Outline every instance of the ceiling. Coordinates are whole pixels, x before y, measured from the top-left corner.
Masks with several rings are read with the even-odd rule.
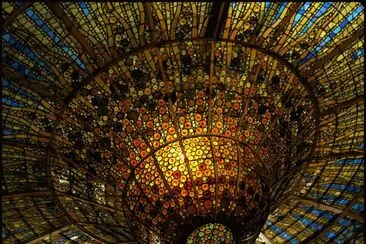
[[[134,243],[138,241],[129,227],[123,211],[125,201],[120,190],[132,168],[121,166],[117,170],[107,164],[94,165],[83,158],[75,140],[80,132],[84,144],[91,147],[93,139],[89,126],[96,121],[86,119],[82,124],[78,115],[93,115],[96,107],[92,100],[93,93],[116,97],[123,95],[123,87],[116,88],[105,81],[115,74],[127,80],[133,76],[132,71],[139,68],[153,79],[163,66],[164,57],[177,57],[177,66],[185,63],[180,57],[182,51],[189,53],[191,48],[197,49],[197,56],[218,52],[218,63],[223,67],[233,67],[241,50],[252,55],[248,62],[251,69],[261,56],[268,56],[266,68],[275,70],[270,76],[278,75],[275,67],[282,67],[298,79],[298,85],[309,100],[308,112],[315,121],[310,134],[314,139],[311,157],[298,168],[300,180],[289,191],[289,196],[274,205],[257,241],[266,243],[335,242],[362,241],[364,206],[364,89],[364,7],[361,3],[309,2],[195,3],[124,3],[60,2],[56,3],[2,2],[2,9],[2,242],[7,243],[24,243],[103,242]],[[74,185],[69,181],[71,172],[75,173]],[[78,150],[73,154],[69,154],[74,146]],[[133,96],[142,96],[138,92]]]

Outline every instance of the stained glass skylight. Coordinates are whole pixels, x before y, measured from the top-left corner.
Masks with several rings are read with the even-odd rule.
[[[260,240],[270,243],[333,242],[346,242],[357,239],[362,241],[364,202],[362,198],[364,191],[364,5],[357,2],[137,2],[57,2],[2,2],[2,207],[2,242],[7,243],[61,243],[68,242],[115,243],[168,242],[174,240],[190,243],[230,243],[243,237],[253,240],[260,234]]]

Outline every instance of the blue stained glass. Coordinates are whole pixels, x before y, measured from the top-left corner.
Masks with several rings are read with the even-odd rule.
[[[338,203],[342,205],[346,205],[349,204],[350,201],[346,199],[339,199],[341,200],[337,200],[337,204]]]
[[[30,95],[30,94],[23,90],[19,88],[7,80],[2,80],[2,87],[4,88],[8,88],[13,90],[29,98],[34,98],[34,97]]]
[[[27,76],[35,80],[41,80],[41,78],[36,75],[29,70],[26,65],[23,64],[11,59],[3,59],[3,62],[10,66],[15,70],[25,76]],[[4,52],[3,55],[5,54]]]
[[[304,63],[311,59],[316,53],[315,51],[311,51],[301,62],[302,63]]]
[[[310,212],[311,213],[315,215],[320,216],[329,220],[333,218],[333,215],[331,213],[321,210],[310,207],[304,207],[303,209]]]
[[[38,58],[34,52],[25,46],[19,41],[7,33],[6,33],[4,34],[3,35],[3,40],[4,40],[9,44],[17,49],[21,51],[28,57],[44,68],[50,73],[51,71],[48,65]]]
[[[322,200],[323,201],[327,201],[335,203],[341,205],[345,205],[349,203],[350,201],[346,199],[340,199],[336,200],[336,197],[327,195],[318,194],[314,192],[310,192],[309,195],[309,197],[314,198],[318,198]]]
[[[3,135],[5,135],[5,136],[14,134],[14,132],[10,130],[3,130]]]
[[[330,8],[331,4],[332,3],[327,2],[329,3],[324,3],[324,4],[321,8],[320,10],[315,16],[318,18],[321,16]]]
[[[366,144],[362,143],[359,148],[360,149],[365,149],[365,145]]]
[[[324,184],[325,187],[328,188],[339,190],[344,190],[357,193],[360,192],[360,187],[354,186],[347,186],[339,184]]]
[[[364,49],[360,49],[356,51],[352,54],[352,59],[354,60],[358,59],[361,55],[364,55]]]
[[[11,65],[11,67],[17,70],[19,66],[19,63],[13,60],[8,60],[10,61],[6,61],[7,63]]]
[[[320,225],[314,222],[313,221],[306,218],[298,215],[296,214],[291,214],[293,217],[301,221],[304,225],[309,226],[314,229],[318,231],[320,231],[323,227]]]
[[[321,216],[329,220],[333,218],[334,214],[333,216],[331,213],[326,212]]]
[[[301,18],[302,14],[297,14],[295,17],[293,24],[293,26],[296,25],[296,24],[299,20]]]
[[[301,32],[301,34],[302,34],[306,33],[315,22],[317,18],[318,19],[321,16],[331,7],[332,3],[326,2],[328,3],[324,3],[322,7],[319,8],[317,12],[310,20],[306,26]]]
[[[87,72],[86,68],[85,66],[77,56],[66,46],[64,42],[62,42],[58,36],[49,28],[47,24],[43,22],[31,8],[30,8],[25,11],[30,18],[39,26],[43,29],[48,36],[66,53],[71,57],[72,57],[75,62],[85,71]]]
[[[323,211],[315,209],[311,209],[310,212],[313,214],[318,216],[322,214]]]
[[[342,21],[332,32],[328,34],[324,40],[317,46],[315,48],[315,52],[317,52],[323,47],[335,36],[351,22],[358,14],[362,12],[363,8],[361,6],[354,10],[354,12],[348,15],[345,20]]]
[[[364,210],[364,204],[362,203],[357,203],[353,205],[352,208],[353,210],[359,212],[363,212]]]
[[[322,196],[320,193],[319,196],[320,194],[319,198],[320,196],[322,201],[323,200],[333,202],[335,201],[335,197],[331,196],[327,196],[327,195]]]
[[[59,237],[61,238],[56,241],[55,240],[55,244],[59,244],[64,243],[64,241],[68,240],[66,238],[62,236],[63,237]]]
[[[82,9],[82,10],[85,15],[89,15],[89,11],[90,12],[88,7],[84,2],[80,2],[79,5]]]
[[[270,228],[276,232],[282,237],[286,239],[288,241],[293,244],[297,244],[298,242],[297,240],[293,239],[293,236],[292,236],[288,233],[284,231],[277,226],[272,223],[272,222],[268,220],[267,219],[266,224],[271,227]]]
[[[331,240],[335,238],[336,238],[336,234],[332,232],[327,232],[325,235],[325,237]]]
[[[269,8],[271,4],[271,2],[265,2],[265,10],[266,12]]]
[[[347,226],[351,225],[352,222],[350,220],[342,218],[343,219],[341,219],[337,222],[343,226],[347,227]]]
[[[349,221],[344,219],[343,219],[339,221],[339,223],[347,228],[343,229],[337,237],[337,241],[339,241],[339,243],[350,243],[346,241],[353,238],[352,237],[355,232],[360,232],[364,226],[360,224],[350,223],[348,223],[352,221]],[[344,220],[346,221],[344,223],[343,220]],[[342,221],[343,223],[340,223]]]
[[[280,7],[276,14],[274,19],[273,19],[272,23],[276,21],[277,19],[278,21],[278,19],[284,10],[288,2],[283,2]]]
[[[24,107],[16,101],[10,98],[3,96],[2,99],[2,103],[13,107]]]
[[[304,14],[311,4],[312,3],[304,3],[302,7],[300,8],[298,12],[295,16],[294,23],[293,21],[293,26],[297,24],[297,23]]]
[[[350,164],[362,164],[364,163],[364,159],[360,158],[356,159],[354,159],[340,160],[336,161],[337,164],[345,165]]]

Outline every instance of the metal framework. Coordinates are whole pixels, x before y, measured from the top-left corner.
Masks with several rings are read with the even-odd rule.
[[[363,196],[364,194],[364,189],[362,188],[360,193],[353,198],[353,199],[342,212],[340,212],[331,220],[329,222],[326,226],[324,226],[322,230],[319,232],[314,233],[314,235],[308,238],[307,241],[309,243],[316,243],[317,239],[320,238],[331,229],[333,225],[337,223],[341,218],[346,217],[352,217],[349,215],[349,211],[358,200],[358,198]]]
[[[313,152],[319,139],[319,121],[326,116],[339,113],[346,109],[356,105],[358,110],[363,109],[364,99],[364,94],[357,94],[351,99],[340,102],[329,108],[320,112],[319,105],[314,89],[319,82],[316,78],[325,72],[324,66],[337,56],[344,53],[344,49],[363,37],[365,31],[363,26],[350,34],[325,55],[306,64],[308,66],[299,65],[300,59],[295,62],[291,62],[276,52],[260,46],[263,42],[263,38],[256,42],[262,25],[256,27],[250,40],[245,44],[239,43],[242,41],[235,40],[219,39],[228,17],[228,11],[232,4],[228,2],[223,3],[215,2],[212,6],[208,19],[208,27],[196,41],[211,42],[209,50],[211,55],[210,66],[210,88],[212,87],[212,82],[214,63],[214,41],[235,44],[240,44],[244,47],[253,48],[273,57],[296,74],[306,88],[313,103],[314,114],[316,121]],[[9,78],[19,87],[30,89],[37,93],[43,98],[56,102],[61,108],[56,115],[57,118],[50,137],[50,145],[55,140],[57,124],[63,119],[64,113],[72,101],[82,90],[86,85],[91,84],[96,77],[107,71],[111,67],[124,60],[126,56],[130,56],[151,48],[159,48],[165,45],[173,45],[185,42],[190,40],[169,40],[158,43],[157,38],[159,32],[155,29],[151,3],[142,3],[147,17],[147,22],[152,38],[152,43],[144,45],[118,57],[113,57],[111,61],[105,62],[82,33],[77,29],[77,24],[66,12],[60,3],[53,4],[47,3],[45,4],[60,21],[67,32],[71,34],[71,39],[94,60],[97,65],[90,74],[82,73],[83,79],[65,98],[61,95],[38,86],[44,81],[38,81],[22,75],[6,64],[3,70],[4,75]],[[117,226],[105,224],[79,222],[71,217],[67,210],[61,203],[60,198],[71,198],[74,203],[78,201],[104,210],[123,214],[123,211],[70,193],[60,192],[54,189],[51,177],[50,163],[47,163],[47,174],[49,186],[49,190],[40,191],[18,192],[9,193],[2,195],[2,201],[17,200],[23,198],[29,198],[36,206],[35,198],[51,196],[56,199],[58,206],[65,215],[66,224],[37,235],[26,240],[30,243],[36,243],[42,240],[47,236],[58,234],[70,227],[74,227],[101,242],[106,241],[86,228],[89,224],[96,227],[117,228],[128,228],[124,226]],[[361,193],[352,200],[345,209],[337,208],[309,199],[292,196],[290,199],[297,201],[302,204],[312,206],[321,210],[330,211],[336,215],[321,231],[306,240],[311,243],[322,237],[343,217],[348,217],[363,224],[365,219],[349,210],[359,199],[364,190],[362,187]],[[301,3],[293,3],[279,25],[274,29],[268,44],[274,44],[285,31],[289,28],[288,24],[294,17],[302,5]],[[335,152],[312,157],[310,161],[315,162],[321,160],[351,158],[362,159],[364,154],[363,149],[352,149],[346,152],[339,153]],[[10,27],[13,21],[34,3],[26,2],[18,6],[7,19],[3,19],[3,28]],[[8,146],[31,147],[37,147],[37,145],[27,144],[21,141],[4,140]],[[164,83],[168,82],[160,53],[158,53],[159,68],[161,72]],[[52,222],[37,205],[36,209],[41,217],[52,226]],[[54,158],[54,149],[49,145],[46,157],[48,162]],[[264,232],[259,235],[267,244],[272,243],[269,237]],[[104,180],[91,172],[93,179]],[[164,183],[169,189],[171,196],[175,197],[167,182]],[[173,121],[175,128],[179,127],[177,121]],[[264,21],[263,11],[259,23]],[[209,122],[212,118],[211,111],[209,111]],[[170,113],[174,114],[175,110],[171,107]],[[29,182],[29,176],[26,174],[26,182]],[[16,238],[12,231],[8,230],[10,234]],[[213,96],[211,88],[209,98]],[[29,166],[25,163],[25,168],[29,170]],[[215,173],[217,176],[217,169],[215,164]],[[19,164],[14,160],[15,167]],[[106,181],[106,185],[113,186]],[[132,241],[123,243],[137,243]],[[66,56],[59,59],[68,59]],[[173,104],[169,98],[170,106]],[[49,140],[45,136],[43,140]],[[93,211],[97,208],[92,207]]]
[[[349,100],[339,103],[335,106],[322,112],[320,115],[322,117],[326,116],[330,114],[339,113],[339,112],[352,106],[358,104],[364,104],[364,99],[365,99],[364,95],[359,95]]]
[[[343,209],[341,209],[334,207],[321,203],[314,201],[314,200],[302,198],[294,196],[290,196],[289,198],[290,200],[292,199],[302,203],[306,205],[312,206],[317,208],[318,209],[326,211],[330,211],[336,214],[342,214],[342,216],[348,217],[353,219],[361,223],[364,223],[364,218],[349,211],[348,212],[349,208]]]
[[[12,12],[10,16],[8,18],[4,19],[2,19],[2,24],[3,28],[4,28],[10,24],[11,24],[14,19],[26,9],[32,6],[33,4],[33,2],[24,2],[24,3]]]
[[[31,244],[35,244],[38,243],[48,236],[55,235],[60,233],[73,226],[70,224],[66,224],[66,225],[58,227],[58,228],[51,229],[51,230],[45,233],[43,233],[31,239],[26,240],[25,243]]]
[[[66,28],[75,39],[80,43],[83,48],[95,61],[99,67],[101,67],[103,63],[99,56],[95,53],[91,45],[87,42],[83,36],[78,30],[72,20],[68,18],[67,14],[63,11],[62,7],[57,3],[47,3],[47,5],[53,12],[64,24]]]

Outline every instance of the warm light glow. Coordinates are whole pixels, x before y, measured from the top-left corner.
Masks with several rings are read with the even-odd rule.
[[[2,169],[3,243],[23,243],[38,242],[57,243],[76,238],[84,243],[184,243],[192,233],[192,243],[220,243],[232,237],[221,238],[229,229],[233,236],[233,243],[253,243],[259,232],[264,242],[326,243],[359,241],[363,221],[359,217],[364,211],[362,194],[364,175],[359,173],[364,169],[364,72],[364,5],[360,2],[261,2],[200,1],[190,2],[86,2],[60,1],[56,3],[20,1],[2,2],[3,25],[2,38]]]
[[[190,220],[203,215],[213,219],[218,213],[225,214],[230,214],[239,220],[244,217],[247,211],[254,211],[264,206],[266,190],[261,183],[261,175],[252,166],[261,164],[259,157],[248,147],[229,138],[210,136],[197,136],[170,143],[161,148],[145,160],[135,170],[135,181],[129,183],[128,194],[129,204],[135,216],[143,222],[149,219],[155,222],[157,229],[165,223],[169,222],[172,229],[177,230],[182,222],[174,222],[174,218],[167,218],[166,214],[170,213],[174,216]],[[137,212],[133,209],[143,208],[153,210],[148,214]],[[148,202],[139,196],[145,196],[152,201]],[[240,221],[235,228],[243,227]],[[175,197],[167,197],[173,193]],[[185,152],[188,158],[183,157]],[[164,228],[159,231],[166,232]],[[140,201],[133,200],[137,197]],[[158,209],[156,204],[160,205]]]
[[[180,159],[184,160],[185,158],[186,157],[182,154],[180,154]]]

